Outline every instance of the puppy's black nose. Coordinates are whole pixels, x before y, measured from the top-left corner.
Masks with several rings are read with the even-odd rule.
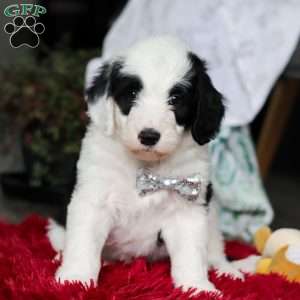
[[[138,137],[141,143],[142,144],[148,146],[153,146],[159,141],[160,137],[160,133],[154,129],[152,128],[145,128],[139,133]]]

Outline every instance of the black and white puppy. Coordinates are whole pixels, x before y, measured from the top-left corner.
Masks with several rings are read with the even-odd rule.
[[[78,280],[83,282],[96,281],[100,270],[100,256],[107,260],[117,260],[130,261],[133,257],[146,256],[152,261],[170,256],[172,277],[175,285],[184,289],[192,288],[208,291],[215,290],[214,286],[208,279],[208,268],[212,266],[220,273],[230,273],[237,277],[243,276],[225,259],[222,237],[217,227],[217,219],[214,201],[211,201],[210,168],[207,143],[215,136],[220,126],[224,111],[221,94],[215,89],[206,71],[204,62],[191,52],[177,39],[169,37],[157,37],[145,40],[135,45],[127,51],[113,58],[103,65],[87,91],[88,111],[91,121],[84,138],[78,163],[77,182],[68,208],[66,233],[55,225],[50,226],[49,236],[56,249],[63,248],[63,261],[56,274],[57,281]],[[146,168],[158,176],[169,178],[186,178],[196,173],[201,175],[201,189],[196,198],[192,200],[185,198],[174,190],[163,188],[143,195],[138,192],[136,185],[137,172],[142,168]]]

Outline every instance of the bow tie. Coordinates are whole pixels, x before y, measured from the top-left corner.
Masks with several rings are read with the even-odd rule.
[[[149,193],[155,192],[161,190],[175,191],[181,196],[186,199],[190,201],[196,200],[200,192],[201,188],[201,183],[200,174],[198,173],[193,174],[185,178],[167,177],[163,177],[156,175],[152,174],[149,169],[139,169],[136,180],[136,185],[139,195],[143,196]]]

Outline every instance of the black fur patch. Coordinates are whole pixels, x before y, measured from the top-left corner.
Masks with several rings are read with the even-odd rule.
[[[193,120],[195,116],[196,105],[195,100],[193,96],[193,89],[192,85],[188,86],[179,83],[173,86],[169,92],[169,99],[168,103],[172,106],[174,111],[177,124],[184,127],[186,129],[190,128]]]
[[[162,237],[162,231],[161,230],[158,232],[157,239],[156,243],[158,247],[162,247],[160,246],[164,245],[164,241]]]
[[[124,115],[128,115],[131,109],[134,104],[139,92],[142,90],[143,86],[142,82],[138,76],[132,74],[128,74],[121,72],[121,69],[117,69],[112,72],[110,80],[110,84],[109,88],[108,95],[113,97],[114,100],[117,104]]]
[[[193,71],[196,77],[195,95],[194,95],[197,99],[196,117],[193,121],[191,132],[193,137],[198,144],[203,145],[209,142],[218,133],[225,110],[223,103],[223,98],[221,94],[216,90],[211,81],[209,76],[208,76],[204,62],[195,55],[193,53],[189,53],[189,58],[191,62]]]
[[[206,201],[205,205],[208,206],[210,202],[212,197],[213,197],[213,190],[212,183],[209,183],[207,186],[206,193],[205,197]]]
[[[135,102],[137,96],[143,87],[142,83],[139,77],[133,74],[129,74],[122,72],[123,65],[124,65],[122,60],[111,63],[112,64],[106,63],[100,68],[97,76],[95,76],[91,85],[86,91],[87,98],[89,103],[94,103],[98,98],[102,96],[107,92],[107,96],[112,96],[114,100],[117,104],[123,114],[128,115],[131,109]]]
[[[98,97],[102,96],[105,92],[107,87],[110,74],[110,65],[106,62],[99,70],[97,75],[95,76],[91,85],[86,91],[85,93],[87,97],[87,101],[90,103],[94,103]]]
[[[205,144],[214,138],[219,129],[224,113],[224,106],[222,102],[222,96],[214,87],[207,73],[206,67],[204,62],[191,52],[188,56],[191,63],[191,68],[187,74],[183,78],[183,83],[179,83],[172,87],[169,93],[169,104],[173,106],[176,120],[177,123],[187,129],[191,129],[192,135],[196,142],[201,145]]]

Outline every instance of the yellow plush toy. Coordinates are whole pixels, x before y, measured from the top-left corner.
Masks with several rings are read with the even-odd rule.
[[[256,268],[256,272],[262,274],[277,273],[282,275],[292,281],[296,281],[300,282],[300,230],[286,228],[277,230],[272,233],[269,227],[263,227],[257,231],[255,235],[255,245],[258,251],[263,256],[257,261]]]

